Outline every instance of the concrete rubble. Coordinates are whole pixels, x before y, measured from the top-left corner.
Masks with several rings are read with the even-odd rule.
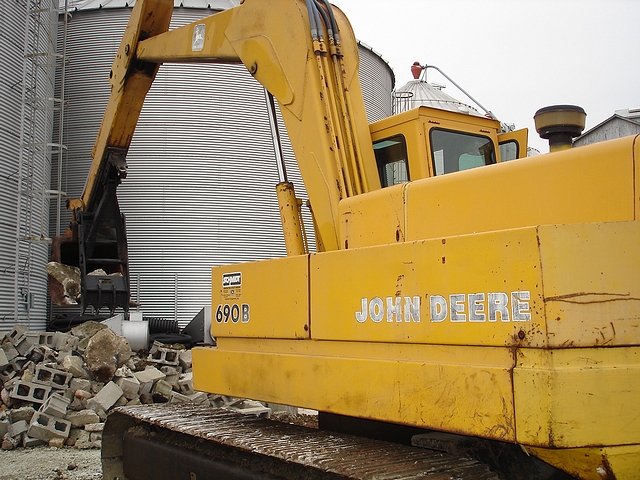
[[[69,333],[53,332],[34,332],[21,325],[15,325],[11,331],[0,337],[0,443],[3,450],[37,445],[72,446],[79,449],[100,448],[103,426],[109,411],[117,406],[172,402],[189,402],[237,408],[239,404],[236,400],[194,391],[191,369],[191,352],[180,345],[166,345],[155,342],[148,351],[132,352],[128,341],[100,323],[90,321],[73,328]],[[252,413],[267,414],[270,410],[259,404],[251,404]]]

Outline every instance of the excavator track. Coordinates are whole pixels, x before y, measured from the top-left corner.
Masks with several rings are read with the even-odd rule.
[[[108,417],[103,434],[102,461],[104,479],[142,480],[147,479],[185,479],[192,480],[218,478],[231,479],[373,479],[379,480],[427,478],[433,480],[457,479],[498,480],[498,476],[478,461],[441,452],[304,427],[208,407],[183,404],[157,404],[116,408]]]

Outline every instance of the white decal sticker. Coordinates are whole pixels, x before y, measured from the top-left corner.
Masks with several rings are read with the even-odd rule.
[[[238,287],[242,285],[242,272],[235,272],[231,273],[222,274],[222,287],[225,288]]]
[[[387,297],[384,302],[381,297],[375,297],[369,301],[369,299],[365,297],[361,299],[361,305],[360,310],[355,312],[356,320],[360,323],[364,323],[369,318],[376,323],[380,323],[385,317],[387,322],[393,323],[398,322],[420,322],[420,296],[408,297],[404,297],[404,306],[402,301],[403,297]]]
[[[439,323],[448,320],[453,323],[519,322],[531,322],[530,302],[531,298],[530,290],[511,292],[510,296],[504,292],[498,292],[461,294],[451,294],[447,297],[440,295],[429,295],[429,308],[430,322]],[[354,313],[358,323],[364,323],[369,319],[376,323],[380,323],[385,317],[387,323],[413,322],[417,323],[421,321],[420,305],[421,301],[421,296],[408,297],[393,296],[385,298],[385,302],[381,297],[375,297],[370,300],[366,297],[361,298],[360,309]]]
[[[204,46],[205,38],[205,28],[206,28],[205,24],[197,24],[194,28],[192,38],[192,51],[195,52],[202,51]]]

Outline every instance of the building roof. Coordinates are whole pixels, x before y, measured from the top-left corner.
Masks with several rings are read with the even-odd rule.
[[[599,128],[615,119],[620,119],[636,125],[640,126],[640,107],[631,108],[618,110],[615,110],[613,116],[609,117],[595,126],[584,132],[578,137],[574,139],[574,143],[580,139],[588,135]]]
[[[92,10],[107,8],[126,8],[131,7],[135,4],[135,0],[69,0],[68,7],[69,11]],[[179,7],[201,9],[224,10],[239,5],[239,0],[174,0],[174,7]]]

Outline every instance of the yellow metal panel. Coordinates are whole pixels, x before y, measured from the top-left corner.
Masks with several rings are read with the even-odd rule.
[[[162,34],[140,42],[136,53],[139,59],[161,63],[169,62],[214,61],[222,63],[232,62],[237,63],[241,62],[238,55],[225,36],[226,29],[236,13],[239,6],[207,17]]]
[[[513,362],[510,350],[503,348],[392,346],[373,344],[353,345],[349,343],[305,341],[271,341],[253,342],[249,340],[220,339],[218,348],[193,348],[195,389],[304,407],[356,417],[369,418],[457,432],[509,441],[515,439],[510,372]],[[457,362],[456,358],[464,358],[468,362]]]
[[[308,289],[308,256],[301,255],[277,259],[216,267],[212,268],[212,318],[211,335],[215,338],[230,336],[244,337],[295,338],[309,338]]]
[[[606,479],[627,480],[637,480],[640,470],[640,444],[630,446],[617,446],[601,448],[554,449],[534,448],[526,447],[525,450],[546,462],[563,470],[583,480],[601,480]]]
[[[545,350],[531,349],[517,349],[517,366],[513,372],[516,418],[517,441],[526,445],[563,448],[591,446],[636,444],[640,443],[640,416],[636,414],[640,401],[640,347],[620,347],[616,348],[588,348]]]
[[[404,192],[406,183],[343,199],[339,204],[340,212],[340,229],[341,249],[351,249],[367,246],[397,243],[405,241],[405,225]]]
[[[640,344],[640,250],[637,243],[640,238],[640,222],[621,222],[539,227],[540,247],[549,345],[557,347],[635,345]]]
[[[531,225],[623,221],[634,219],[635,199],[634,187],[633,136],[577,148],[561,152],[533,157],[449,174],[414,182],[407,188],[407,239],[412,240],[512,228]]]
[[[536,228],[522,229],[366,248],[313,255],[311,259],[311,317],[312,337],[316,339],[421,343],[451,345],[531,345],[544,346],[546,342]]]

